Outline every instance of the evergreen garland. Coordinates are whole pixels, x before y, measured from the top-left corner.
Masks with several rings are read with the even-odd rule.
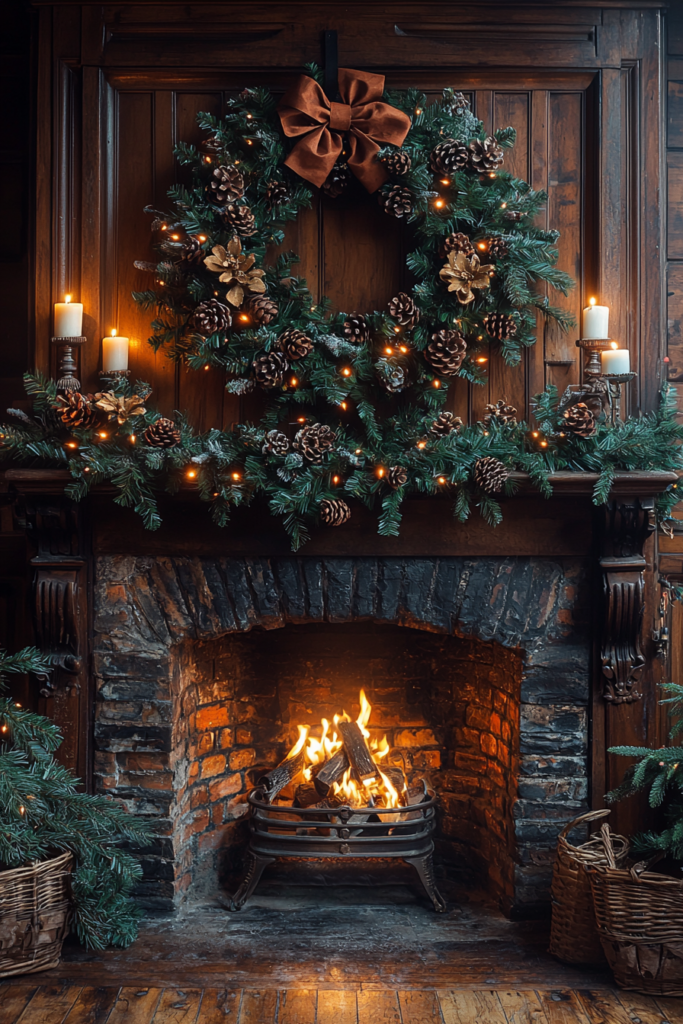
[[[136,939],[140,913],[130,897],[135,884],[143,875],[138,863],[121,844],[144,845],[152,836],[147,826],[109,798],[78,792],[78,780],[52,756],[63,740],[58,729],[49,719],[24,709],[6,696],[0,696],[0,870],[21,867],[71,850],[76,862],[71,878],[75,929],[81,942],[91,949],[103,949],[108,945],[126,947]],[[12,656],[0,650],[0,691],[6,689],[2,676],[12,673],[46,674],[50,669],[50,661],[34,648],[26,648]]]
[[[68,466],[74,479],[67,492],[79,500],[95,483],[111,482],[118,489],[117,503],[137,510],[151,530],[161,525],[154,492],[194,482],[217,524],[226,525],[231,508],[263,495],[298,549],[329,502],[352,498],[379,509],[379,533],[397,535],[404,497],[417,493],[450,495],[461,522],[475,505],[491,525],[501,521],[501,507],[477,463],[489,458],[501,482],[507,469],[525,471],[543,494],[550,495],[549,474],[559,469],[598,472],[594,501],[606,502],[615,471],[682,468],[679,444],[683,435],[668,386],[657,412],[612,428],[601,422],[593,436],[582,438],[564,430],[554,386],[534,400],[538,430],[524,423],[492,421],[445,432],[436,428],[446,402],[447,382],[456,375],[482,383],[482,354],[492,342],[508,363],[518,362],[523,347],[535,343],[537,313],[568,327],[572,320],[549,303],[539,284],[567,293],[573,281],[556,268],[558,232],[538,230],[531,222],[547,198],[501,168],[505,149],[514,144],[514,129],[502,129],[489,138],[461,95],[449,89],[432,105],[417,90],[385,94],[385,100],[410,115],[412,126],[401,149],[388,147],[378,153],[390,177],[377,196],[388,214],[405,215],[418,247],[406,259],[417,282],[411,294],[399,293],[384,311],[332,313],[326,299],[315,304],[305,282],[292,273],[298,258],[292,253],[271,254],[284,240],[283,226],[312,202],[312,189],[284,165],[288,150],[271,93],[251,88],[229,102],[225,118],[199,114],[199,124],[209,135],[201,150],[181,143],[175,153],[192,171],[192,185],[171,188],[172,211],[150,210],[160,262],[136,264],[154,275],[155,287],[133,295],[142,308],[154,311],[150,344],[192,368],[222,367],[230,393],[261,392],[265,408],[260,422],[197,434],[180,414],[174,423],[144,408],[150,386],[111,378],[103,395],[77,396],[76,407],[65,410],[54,384],[37,375],[26,376],[27,391],[34,396],[34,416],[11,410],[21,423],[1,428],[0,456],[38,465]],[[460,286],[461,256],[475,273],[469,295]],[[663,518],[678,499],[676,486],[657,500]],[[396,188],[402,192],[398,205],[389,201]],[[348,515],[325,520],[340,524]],[[346,178],[340,169],[334,187]]]

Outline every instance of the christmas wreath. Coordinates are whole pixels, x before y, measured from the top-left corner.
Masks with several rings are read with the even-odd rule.
[[[538,429],[530,429],[503,400],[488,407],[485,421],[468,427],[445,408],[448,383],[458,376],[481,383],[490,348],[512,365],[535,339],[539,314],[567,328],[573,321],[543,294],[545,284],[566,295],[573,281],[556,267],[558,234],[532,224],[547,197],[505,170],[505,150],[514,145],[515,130],[505,127],[488,136],[461,94],[449,89],[432,105],[418,91],[383,92],[384,77],[339,69],[339,102],[327,99],[313,65],[278,104],[267,89],[249,89],[229,101],[225,117],[198,116],[207,137],[201,148],[180,144],[175,155],[191,169],[192,184],[171,188],[172,211],[149,209],[159,262],[135,264],[154,275],[155,287],[133,294],[140,306],[155,313],[150,344],[194,369],[222,367],[230,393],[260,392],[264,411],[259,422],[197,435],[179,414],[174,421],[145,410],[149,387],[114,379],[100,395],[57,394],[54,385],[34,376],[27,381],[36,398],[36,417],[6,431],[0,443],[16,457],[67,461],[75,480],[70,493],[79,498],[96,482],[112,480],[120,489],[119,503],[137,508],[150,528],[160,524],[153,490],[163,484],[170,491],[192,480],[220,525],[227,523],[230,508],[263,494],[299,548],[314,521],[341,527],[351,516],[350,500],[381,504],[380,533],[398,534],[401,502],[409,493],[453,493],[457,518],[466,519],[473,502],[491,524],[502,518],[496,495],[511,488],[509,470],[525,470],[543,493],[549,494],[548,473],[563,468],[602,472],[595,500],[605,500],[617,469],[673,468],[682,464],[675,444],[683,436],[668,398],[657,414],[611,429],[587,405],[559,406],[553,388],[537,398]],[[386,215],[404,220],[415,244],[406,261],[415,286],[392,297],[385,310],[333,311],[325,298],[317,302],[295,271],[297,255],[282,251],[285,225],[312,203],[317,188],[333,198],[359,188],[375,194]],[[678,499],[672,494],[662,499],[665,512]]]

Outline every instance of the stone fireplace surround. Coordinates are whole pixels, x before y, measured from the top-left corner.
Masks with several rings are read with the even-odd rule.
[[[371,724],[403,750],[414,778],[425,774],[440,794],[438,857],[441,871],[464,865],[477,870],[510,914],[529,915],[547,902],[554,842],[561,824],[587,808],[590,656],[588,562],[580,559],[529,557],[341,557],[209,558],[100,555],[95,566],[93,664],[96,682],[95,777],[98,790],[120,798],[131,810],[157,820],[160,838],[143,854],[144,881],[139,894],[148,908],[168,912],[189,896],[213,891],[229,870],[239,869],[244,848],[245,797],[260,769],[278,763],[295,735],[293,710],[311,712],[311,723],[348,703],[350,692],[316,694],[316,667],[306,669],[306,640],[321,631],[319,646],[332,657],[358,646],[360,636],[375,629],[377,651]],[[269,650],[301,651],[301,660],[279,673],[262,669]],[[382,650],[399,652],[388,671],[380,656]],[[415,691],[415,665],[422,666]]]

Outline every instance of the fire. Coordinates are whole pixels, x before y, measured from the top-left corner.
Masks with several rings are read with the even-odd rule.
[[[352,807],[362,807],[395,808],[403,805],[402,792],[406,789],[404,781],[401,791],[396,788],[388,777],[381,769],[380,764],[389,754],[390,747],[385,734],[379,741],[367,729],[373,708],[362,688],[359,695],[360,713],[355,721],[365,740],[373,761],[377,767],[377,775],[360,783],[353,777],[352,767],[347,768],[340,780],[332,784],[330,796]],[[310,784],[314,778],[314,767],[328,761],[342,750],[343,742],[338,729],[340,722],[352,722],[351,717],[344,710],[341,715],[335,714],[331,722],[326,718],[321,718],[320,737],[311,735],[309,726],[298,725],[299,736],[297,742],[288,753],[287,760],[298,756],[304,749],[304,765],[301,772],[303,779]]]

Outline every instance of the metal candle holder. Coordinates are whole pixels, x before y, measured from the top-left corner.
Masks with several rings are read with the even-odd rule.
[[[611,424],[614,428],[621,418],[621,393],[622,385],[635,379],[637,375],[636,371],[623,374],[605,374],[603,378],[609,382],[609,396]]]
[[[602,376],[602,369],[600,357],[600,353],[610,349],[612,343],[612,339],[580,339],[576,341],[576,346],[583,350],[587,355],[586,362],[584,368],[584,376],[593,377]]]
[[[103,370],[99,371],[99,376],[100,380],[112,379],[117,380],[129,377],[131,372],[128,368],[125,370]]]
[[[71,349],[85,344],[88,339],[84,336],[74,336],[72,337],[52,337],[51,342],[58,347],[58,379],[56,383],[57,389],[63,391],[77,391],[81,388],[80,382],[76,376],[77,366]]]

